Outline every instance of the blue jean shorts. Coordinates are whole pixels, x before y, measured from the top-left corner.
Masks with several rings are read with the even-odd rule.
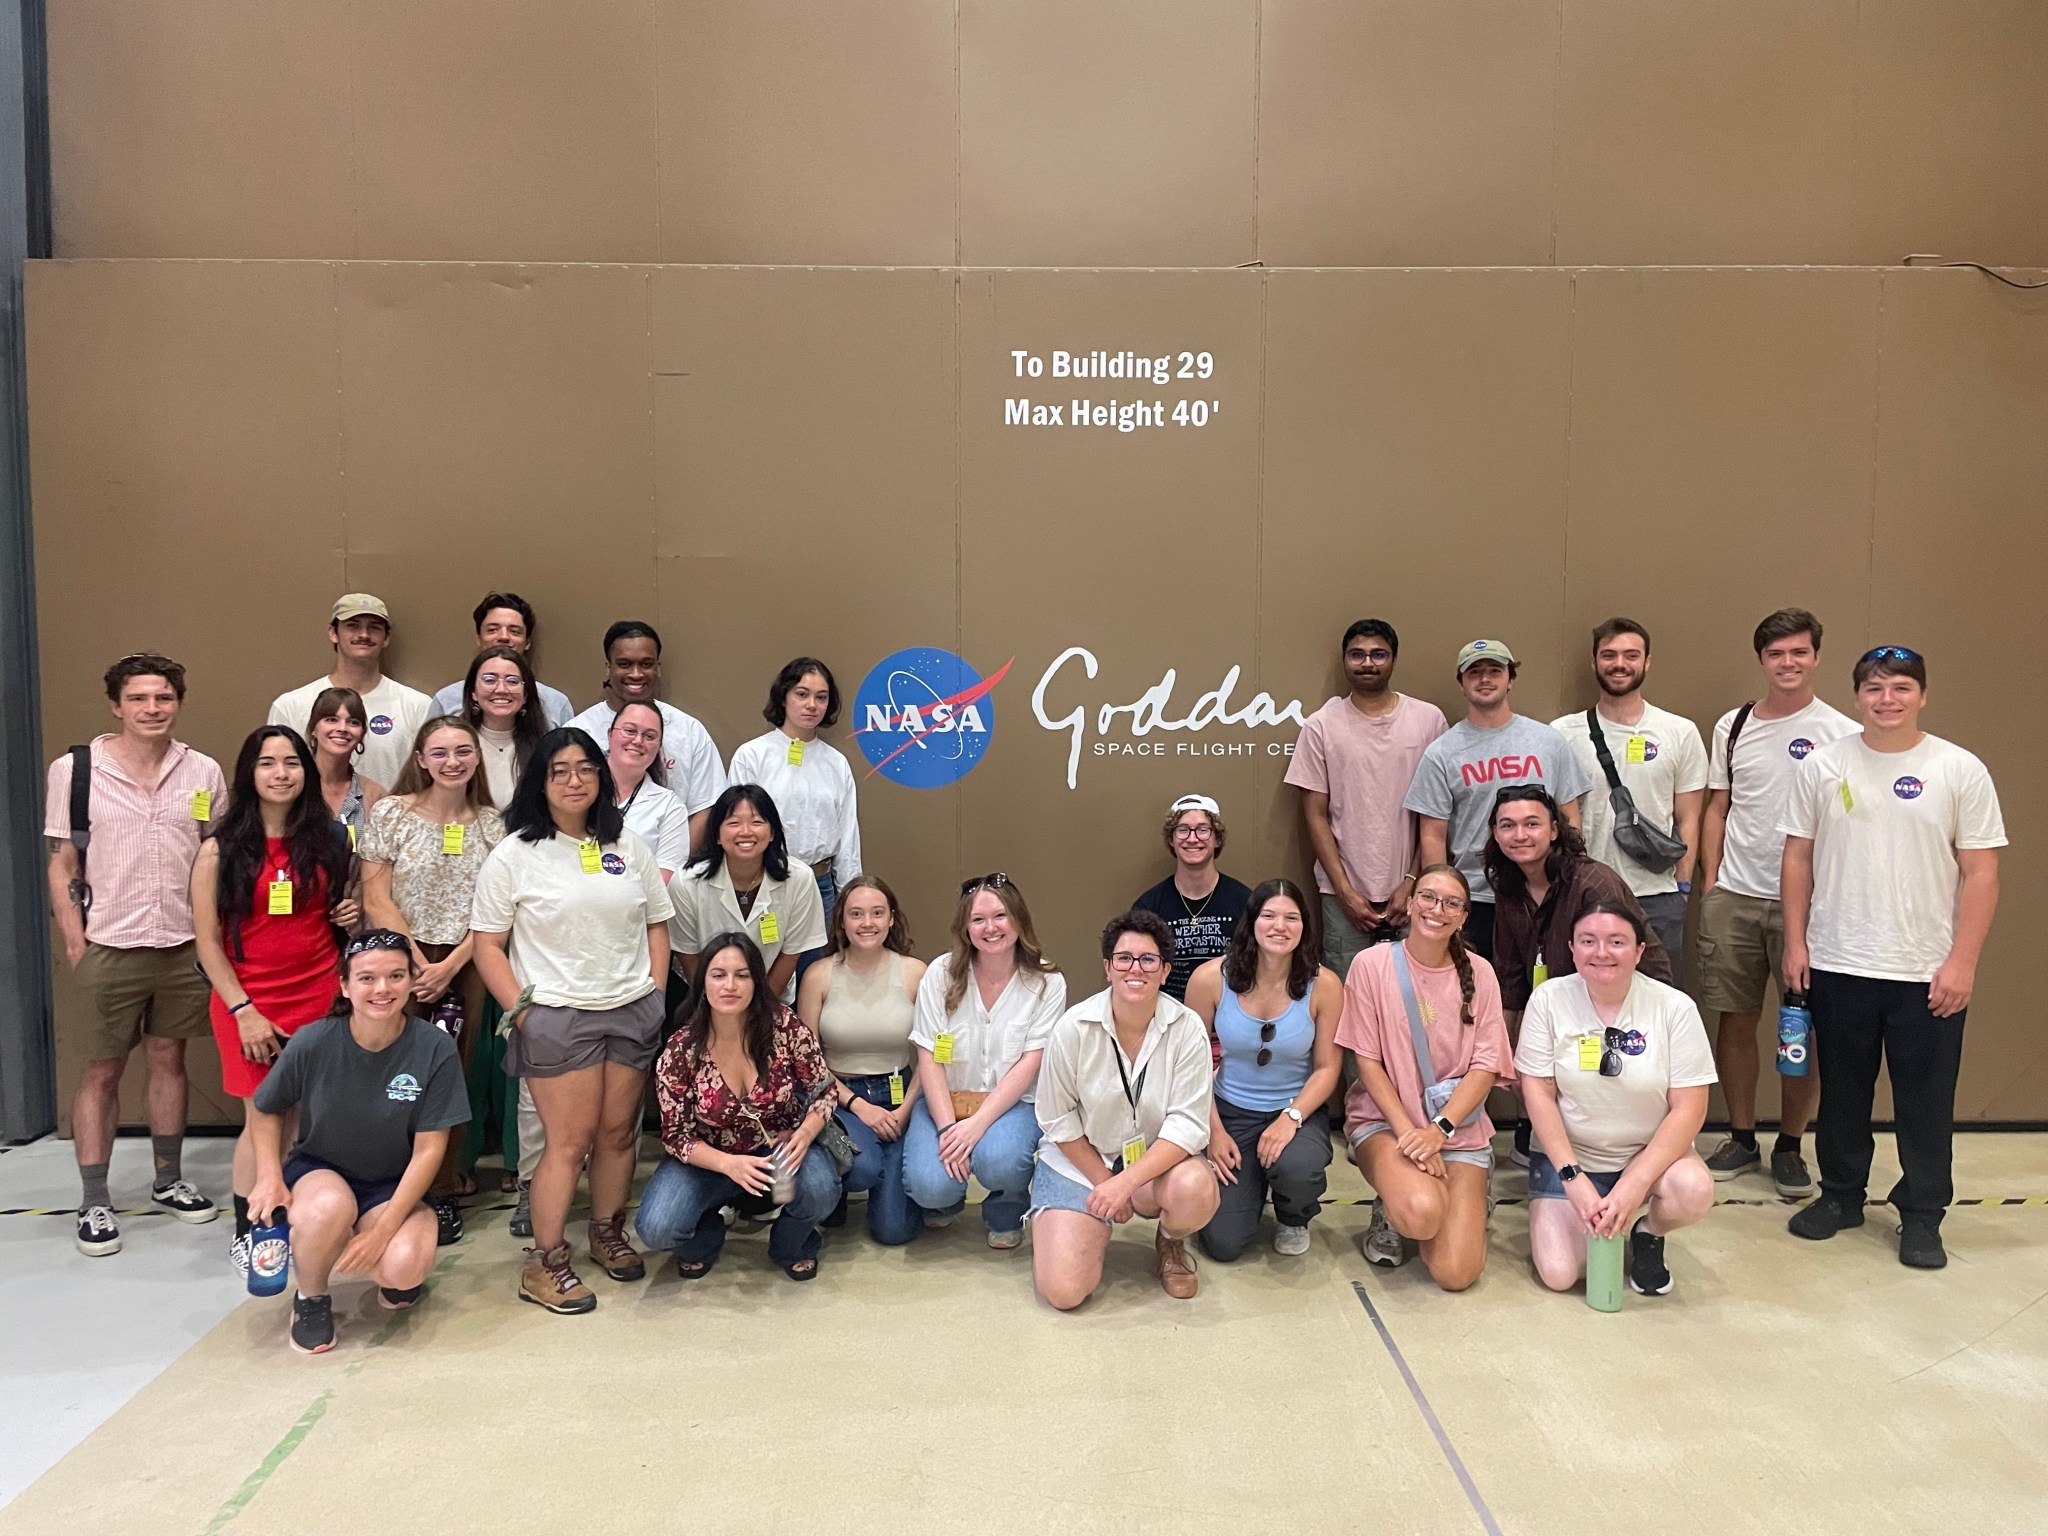
[[[1477,1148],[1463,1149],[1441,1148],[1438,1155],[1445,1163],[1460,1163],[1478,1167],[1489,1174],[1496,1163],[1491,1144]],[[1385,1121],[1366,1121],[1354,1127],[1348,1139],[1348,1144],[1355,1158],[1359,1147],[1374,1135],[1391,1133],[1391,1128]]]
[[[1092,1187],[1051,1169],[1042,1159],[1036,1164],[1030,1188],[1031,1210],[1033,1215],[1046,1210],[1062,1210],[1076,1212],[1101,1221],[1086,1209],[1086,1201]],[[1105,1221],[1104,1226],[1115,1225]]]
[[[1539,1151],[1531,1151],[1529,1169],[1529,1198],[1534,1199],[1568,1199],[1556,1169],[1548,1157]],[[1582,1170],[1582,1176],[1590,1181],[1595,1190],[1603,1197],[1610,1192],[1621,1176],[1621,1171],[1605,1172]]]

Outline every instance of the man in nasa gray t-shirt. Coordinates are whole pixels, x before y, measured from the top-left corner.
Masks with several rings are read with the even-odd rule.
[[[1496,791],[1504,785],[1536,783],[1546,788],[1575,827],[1579,824],[1578,800],[1593,788],[1590,778],[1559,732],[1543,722],[1514,714],[1507,703],[1519,667],[1508,647],[1499,641],[1481,639],[1468,643],[1457,656],[1458,681],[1468,705],[1468,715],[1427,747],[1403,803],[1418,815],[1422,863],[1453,862],[1470,884],[1473,904],[1464,932],[1470,949],[1491,958],[1493,896],[1482,865]]]

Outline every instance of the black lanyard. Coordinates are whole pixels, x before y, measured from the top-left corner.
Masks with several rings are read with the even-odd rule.
[[[1150,1065],[1149,1061],[1138,1073],[1135,1091],[1124,1066],[1123,1053],[1111,1027],[1113,1051],[1124,1095],[1131,1109],[1135,1124],[1138,1114],[1138,1098],[1142,1095]]]

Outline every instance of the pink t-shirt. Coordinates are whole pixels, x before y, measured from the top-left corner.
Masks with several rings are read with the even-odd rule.
[[[1447,729],[1446,717],[1435,704],[1398,694],[1399,705],[1385,717],[1366,717],[1344,697],[1332,698],[1310,717],[1300,733],[1284,782],[1329,795],[1332,828],[1346,875],[1354,889],[1374,903],[1384,902],[1411,867],[1416,847],[1416,816],[1402,804],[1425,749]],[[1319,890],[1328,895],[1335,887],[1319,863],[1315,876]]]
[[[1502,1082],[1513,1080],[1513,1065],[1496,977],[1485,959],[1471,956],[1474,985],[1471,1026],[1461,1021],[1461,990],[1455,967],[1428,968],[1409,962],[1438,1081],[1476,1071],[1494,1071]],[[1418,1125],[1424,1120],[1423,1083],[1393,963],[1396,943],[1371,947],[1356,956],[1345,984],[1344,1003],[1335,1035],[1337,1045],[1382,1065],[1397,1090],[1407,1118]],[[1349,1141],[1363,1124],[1388,1120],[1361,1080],[1352,1085],[1346,1096],[1346,1136]],[[1476,1149],[1489,1144],[1495,1130],[1483,1107],[1476,1121],[1459,1128],[1445,1144],[1452,1149]]]

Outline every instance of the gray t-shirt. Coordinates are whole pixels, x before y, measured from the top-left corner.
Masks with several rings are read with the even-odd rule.
[[[1487,730],[1462,719],[1426,748],[1404,801],[1406,810],[1447,821],[1447,842],[1453,861],[1469,882],[1474,900],[1491,903],[1494,898],[1484,873],[1483,858],[1497,789],[1508,784],[1539,783],[1562,805],[1581,798],[1593,788],[1589,774],[1557,730],[1533,719],[1512,714],[1506,726]]]
[[[346,1017],[328,1017],[296,1031],[254,1094],[254,1107],[268,1114],[282,1114],[296,1105],[300,1111],[298,1151],[365,1183],[401,1178],[412,1157],[414,1135],[467,1123],[471,1114],[456,1044],[446,1033],[420,1018],[409,1018],[399,1038],[383,1051],[371,1053],[356,1042]]]

